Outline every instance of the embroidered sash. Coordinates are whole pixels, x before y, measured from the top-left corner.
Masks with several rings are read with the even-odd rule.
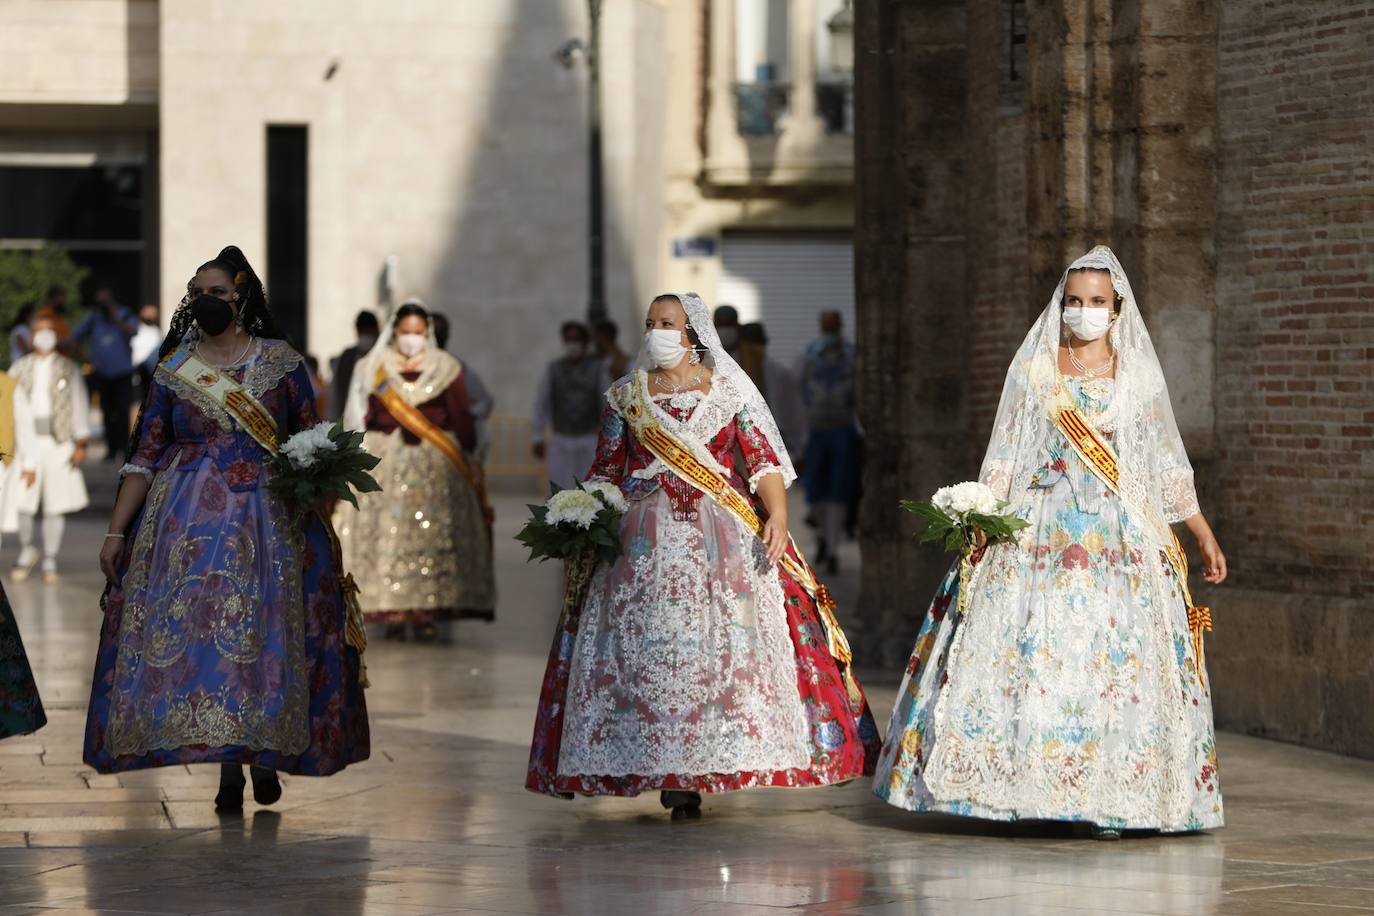
[[[270,412],[234,379],[223,371],[211,366],[193,353],[183,350],[169,356],[164,365],[173,375],[222,407],[237,421],[241,427],[271,454],[278,453],[278,430],[276,422]]]
[[[392,385],[384,368],[379,368],[374,378],[374,394],[395,420],[403,427],[418,438],[436,448],[458,471],[477,495],[479,499],[489,544],[493,535],[494,511],[490,503],[483,483],[465,458],[461,446],[442,430],[429,421],[419,409],[408,403]]]
[[[1205,688],[1203,632],[1212,630],[1211,608],[1194,606],[1188,581],[1188,563],[1185,551],[1164,519],[1156,513],[1131,505],[1119,489],[1119,463],[1114,451],[1104,437],[1072,406],[1060,406],[1054,420],[1056,427],[1083,461],[1105,485],[1122,500],[1123,506],[1152,529],[1162,545],[1161,549],[1171,566],[1182,589],[1199,678]]]
[[[617,406],[638,439],[654,456],[679,477],[736,516],[757,536],[762,532],[763,524],[750,502],[732,486],[726,477],[700,460],[689,446],[677,440],[656,418],[637,376],[635,381],[621,388],[616,394]],[[793,540],[791,553],[784,553],[780,565],[815,602],[826,633],[829,652],[841,669],[852,702],[859,703],[863,697],[851,672],[852,652],[846,637],[834,613],[836,605],[826,586],[819,581]]]

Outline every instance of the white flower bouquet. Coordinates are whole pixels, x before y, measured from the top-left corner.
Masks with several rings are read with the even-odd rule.
[[[268,488],[293,507],[295,523],[299,526],[307,514],[322,500],[330,498],[344,499],[357,507],[356,493],[379,492],[382,488],[370,472],[380,460],[362,447],[363,433],[346,431],[341,424],[323,422],[290,436],[270,460]]]
[[[925,518],[928,524],[919,537],[921,543],[942,542],[946,550],[957,553],[960,558],[960,579],[959,604],[961,611],[967,609],[968,589],[976,547],[976,531],[983,530],[988,544],[1011,539],[1017,531],[1028,526],[1028,522],[1014,515],[1004,513],[1008,502],[999,499],[989,487],[977,481],[969,481],[938,489],[928,502],[903,500],[901,507]]]
[[[554,492],[545,504],[529,506],[532,516],[515,538],[530,549],[530,560],[560,559],[578,563],[614,562],[622,553],[619,531],[621,517],[626,509],[626,502],[618,487],[602,481],[588,481],[575,488]]]
[[[921,543],[940,541],[947,550],[963,554],[969,554],[975,546],[975,530],[983,530],[989,543],[1010,539],[1016,531],[1027,526],[1027,522],[1013,515],[1002,514],[1008,503],[997,498],[991,489],[979,482],[969,481],[939,489],[928,502],[904,500],[901,504],[903,508],[927,519],[927,526],[920,536]]]

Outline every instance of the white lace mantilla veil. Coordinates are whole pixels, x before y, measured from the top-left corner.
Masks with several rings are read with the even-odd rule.
[[[1119,484],[1124,504],[1149,517],[1132,519],[1159,548],[1167,547],[1170,536],[1165,523],[1179,522],[1199,511],[1192,470],[1173,413],[1163,373],[1125,272],[1111,249],[1100,245],[1070,264],[1044,311],[1029,331],[1011,363],[979,479],[1008,501],[1012,512],[1020,510],[1030,495],[1030,477],[1046,461],[1053,438],[1061,435],[1053,425],[1056,404],[1063,395],[1058,368],[1058,350],[1061,340],[1063,298],[1069,272],[1087,268],[1107,271],[1122,304],[1108,337],[1118,357],[1114,397],[1095,425],[1108,433],[1119,460]]]
[[[657,297],[674,296],[680,301],[686,313],[689,325],[695,331],[702,346],[706,351],[701,362],[713,370],[713,389],[723,378],[726,386],[738,393],[749,418],[767,440],[776,455],[785,486],[789,486],[796,480],[796,473],[771,410],[758,388],[749,376],[725,350],[714,326],[709,309],[697,293],[664,293]],[[647,371],[656,366],[648,354],[646,337],[635,363],[635,369]]]
[[[378,368],[385,367],[392,376],[397,373],[398,355],[393,346],[395,318],[393,313],[380,321],[381,329],[377,342],[355,365],[342,418],[344,428],[362,432],[365,428],[367,407]],[[447,387],[457,376],[460,368],[456,359],[438,347],[433,325],[432,313],[420,298],[409,298],[400,304],[397,310],[409,304],[423,307],[431,316],[427,323],[426,365],[418,382]],[[415,406],[436,395],[431,394],[416,400],[400,388],[403,398]]]

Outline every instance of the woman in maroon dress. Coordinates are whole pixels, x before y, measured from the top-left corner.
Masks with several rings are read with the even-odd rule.
[[[361,496],[358,510],[341,504],[336,519],[346,566],[359,584],[361,605],[369,622],[388,624],[388,636],[404,637],[407,622],[415,625],[420,639],[435,639],[439,627],[464,616],[492,620],[495,597],[488,506],[476,457],[477,435],[462,364],[435,344],[429,311],[416,299],[402,305],[376,345],[355,369],[344,419],[346,426],[366,431],[365,447],[382,460],[374,473],[384,491]]]

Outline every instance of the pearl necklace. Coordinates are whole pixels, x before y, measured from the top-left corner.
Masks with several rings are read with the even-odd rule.
[[[1100,366],[1093,368],[1087,366],[1076,357],[1071,342],[1067,346],[1070,363],[1073,367],[1078,370],[1085,379],[1095,379],[1106,376],[1113,369],[1116,353],[1112,352],[1106,362]]]
[[[254,341],[254,337],[250,334],[246,343],[243,349],[236,358],[225,364],[214,363],[207,359],[206,361],[215,368],[222,369],[236,368],[246,356]]]
[[[654,376],[655,381],[664,392],[676,396],[696,388],[703,380],[704,374],[700,371],[680,384],[670,383],[663,374],[659,373]]]

